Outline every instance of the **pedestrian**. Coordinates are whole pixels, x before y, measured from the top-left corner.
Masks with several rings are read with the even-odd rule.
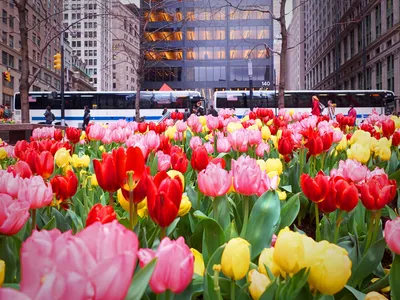
[[[356,111],[354,108],[354,104],[353,106],[351,103],[350,108],[348,112],[348,116],[353,117],[355,118],[355,122],[354,125],[356,125],[357,112]]]
[[[162,114],[163,116],[168,113],[168,110],[165,106],[162,112]]]
[[[12,112],[7,105],[4,107],[4,113],[3,117],[6,119],[10,119],[12,116]]]
[[[328,115],[330,119],[330,120],[334,120],[335,118],[335,112],[336,104],[333,103],[332,100],[329,100],[328,103]]]
[[[54,120],[56,119],[54,114],[51,112],[51,108],[52,107],[48,106],[47,105],[46,110],[44,114],[46,122],[46,124],[47,124],[51,125]]]
[[[83,124],[82,129],[85,130],[89,123],[90,119],[90,110],[88,106],[85,106],[84,109]]]
[[[196,108],[195,112],[196,110],[196,115],[199,116],[204,116],[204,109],[201,105],[201,101],[198,101],[197,104]]]
[[[185,108],[184,115],[184,121],[188,121],[186,120],[190,117],[190,113],[188,108]]]
[[[317,96],[313,96],[312,99],[312,112],[311,110],[312,115],[319,116],[321,115],[321,110],[319,98]]]
[[[215,117],[218,117],[218,113],[214,108],[212,104],[210,107],[209,114],[210,114]]]

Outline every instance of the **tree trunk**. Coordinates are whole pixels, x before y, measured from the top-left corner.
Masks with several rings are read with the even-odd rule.
[[[280,25],[282,42],[280,57],[280,75],[279,82],[278,107],[280,108],[284,108],[284,102],[285,82],[286,64],[286,60],[288,44],[287,37],[288,37],[286,25],[285,12],[286,0],[281,0],[280,15],[280,22],[279,20]]]
[[[21,56],[21,74],[20,83],[19,90],[20,88],[21,108],[21,119],[22,123],[30,123],[29,104],[29,87],[30,89],[29,80],[29,72],[30,74],[29,65],[28,38],[27,17],[26,12],[27,0],[22,0],[20,1],[15,1],[15,5],[17,6],[19,17],[19,27],[21,42],[21,48],[20,52]]]

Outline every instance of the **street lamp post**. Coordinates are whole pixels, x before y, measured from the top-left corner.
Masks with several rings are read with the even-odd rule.
[[[65,108],[64,89],[64,71],[65,65],[64,58],[65,60],[64,53],[64,34],[62,31],[61,36],[60,46],[61,60],[61,85],[60,89],[61,107],[61,126],[65,126]]]
[[[249,95],[250,105],[250,109],[252,109],[253,91],[253,67],[251,59],[249,57],[248,62],[248,66],[249,84],[250,93]]]

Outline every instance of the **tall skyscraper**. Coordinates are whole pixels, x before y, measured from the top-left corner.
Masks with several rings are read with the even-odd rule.
[[[226,1],[218,0],[216,1],[168,1],[169,4],[156,11],[147,10],[146,17],[150,20],[145,33],[147,39],[146,48],[151,50],[147,52],[146,59],[145,79],[143,89],[158,90],[165,82],[173,89],[181,90],[188,89],[200,91],[206,99],[211,100],[213,91],[231,89],[249,89],[248,60],[252,59],[253,83],[255,89],[261,89],[263,81],[271,81],[273,72],[273,58],[266,58],[266,47],[273,47],[273,30],[272,19],[269,14],[254,10],[256,7],[266,11],[272,8],[272,0],[262,0],[230,1],[235,6],[240,4],[239,9],[228,6]]]
[[[393,91],[398,95],[400,91],[400,84],[394,84],[400,82],[400,0],[348,1],[341,1],[337,0],[331,1],[316,0],[305,4],[305,34],[308,38],[306,42],[306,87],[310,89],[385,89]]]
[[[86,1],[82,0],[64,0],[64,26],[70,26],[70,31],[65,34],[73,50],[73,54],[85,61],[88,74],[93,78],[94,87],[98,90],[112,90],[112,35],[111,31],[112,9],[112,4],[111,0],[90,0]]]

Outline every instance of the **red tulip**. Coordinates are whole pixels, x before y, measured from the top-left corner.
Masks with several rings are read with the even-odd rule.
[[[226,167],[226,161],[222,158],[218,158],[219,157],[215,158],[210,158],[210,164],[216,164],[214,165],[220,164],[223,169],[227,168]]]
[[[327,196],[329,192],[329,177],[325,175],[321,170],[314,179],[307,174],[302,174],[300,178],[300,182],[301,188],[306,197],[312,201],[316,203],[322,202]]]
[[[180,181],[176,178],[172,179],[167,176],[166,178],[164,172],[160,172],[155,177],[153,181],[149,176],[147,179],[147,205],[150,217],[161,227],[164,228],[168,227],[174,220],[177,217],[182,197],[182,186]],[[164,179],[162,181],[157,178],[160,176]]]
[[[36,170],[36,160],[39,156],[38,152],[37,151],[32,149],[27,149],[25,153],[25,157],[24,161],[29,165],[31,170],[33,174],[37,173]]]
[[[395,146],[395,147],[400,145],[400,132],[399,130],[395,132],[392,137],[392,145]]]
[[[22,178],[29,178],[33,175],[31,170],[28,164],[24,161],[19,161],[13,166],[9,166],[7,170],[9,171],[7,172],[13,173],[14,177],[18,174]]]
[[[115,220],[116,220],[116,214],[112,206],[102,206],[99,202],[99,204],[94,205],[89,212],[88,215],[86,222],[86,227],[90,226],[91,225],[96,222],[101,222],[99,223],[104,224],[109,223]]]
[[[306,144],[304,145],[308,148],[310,156],[311,155],[316,156],[320,154],[321,154],[324,149],[323,141],[322,140],[320,136],[316,135],[312,136],[314,137],[309,138]]]
[[[27,141],[23,140],[22,141],[18,141],[15,145],[14,149],[14,153],[16,157],[22,160],[24,160],[26,151],[29,147],[29,143]]]
[[[333,185],[336,192],[336,207],[341,210],[349,212],[353,210],[357,206],[358,202],[358,191],[356,187],[353,182],[345,180],[344,178],[338,176],[331,179],[331,185]]]
[[[53,191],[56,194],[57,198],[63,201],[68,199],[75,195],[78,185],[78,180],[75,174],[70,170],[68,170],[65,176],[59,175],[57,175],[51,179],[50,183],[51,183]]]
[[[333,132],[326,132],[326,133],[322,135],[323,149],[324,151],[328,151],[332,145],[333,143]]]
[[[172,112],[170,115],[170,118],[173,120],[177,119],[177,113],[176,112]]]
[[[184,116],[185,115],[181,112],[178,112],[177,115],[177,119],[179,120],[183,120]]]
[[[376,175],[371,178],[366,182],[362,184],[358,184],[357,187],[360,193],[362,202],[365,207],[370,210],[380,210],[393,200],[396,194],[396,180],[389,180],[387,174],[382,175]]]
[[[337,207],[336,206],[336,192],[332,186],[331,186],[328,194],[326,198],[321,202],[317,203],[319,210],[327,214],[332,212],[336,211]]]
[[[80,140],[81,132],[82,131],[77,128],[72,127],[68,127],[66,130],[66,135],[69,141],[74,144],[78,143]]]
[[[191,160],[191,165],[193,169],[199,172],[203,170],[207,167],[209,161],[208,154],[208,153],[205,147],[203,146],[198,146],[197,148],[193,150],[193,152]]]
[[[257,116],[255,112],[251,111],[249,114],[249,119],[254,120],[258,117]]]
[[[376,131],[374,127],[370,124],[366,123],[362,123],[360,126],[360,129],[364,131],[369,132],[371,135],[372,136],[375,132]]]
[[[140,122],[142,123],[138,123],[138,129],[140,133],[145,133],[147,130],[148,124],[145,122]]]
[[[389,119],[388,119],[382,122],[382,130],[383,136],[389,139],[392,134],[394,133],[395,129],[395,122],[393,120]]]
[[[56,129],[54,132],[54,140],[59,141],[61,141],[63,138],[63,134],[61,129]]]
[[[134,191],[133,196],[133,203],[137,204],[143,201],[147,196],[147,178],[149,175],[149,168],[147,168],[145,172],[143,172],[142,176],[139,182]],[[121,189],[123,195],[126,200],[129,201],[129,191],[125,190],[126,189]]]
[[[128,191],[136,187],[142,175],[145,170],[145,160],[142,151],[137,147],[129,147],[126,151],[124,147],[119,147],[116,151],[114,158],[117,169],[116,173],[117,175],[117,181],[120,187]],[[132,181],[134,182],[129,183],[129,177],[128,172],[132,172]]]
[[[182,149],[176,146],[173,146],[171,149],[170,154],[171,152],[171,165],[173,169],[182,173],[185,173],[187,169],[188,164],[188,160],[185,153],[183,153]]]
[[[285,156],[286,155],[288,155],[292,153],[294,146],[294,142],[291,136],[291,131],[287,130],[283,130],[282,135],[278,142],[278,149],[279,153]]]
[[[37,174],[41,176],[45,179],[47,179],[50,177],[54,170],[54,158],[52,154],[48,151],[45,151],[40,154],[40,157],[38,154],[35,158],[35,169]]]
[[[117,170],[115,158],[116,150],[114,150],[113,154],[103,153],[102,156],[102,161],[97,160],[93,160],[93,165],[97,180],[100,187],[104,190],[111,193],[116,192],[119,188],[119,184],[117,178]]]

